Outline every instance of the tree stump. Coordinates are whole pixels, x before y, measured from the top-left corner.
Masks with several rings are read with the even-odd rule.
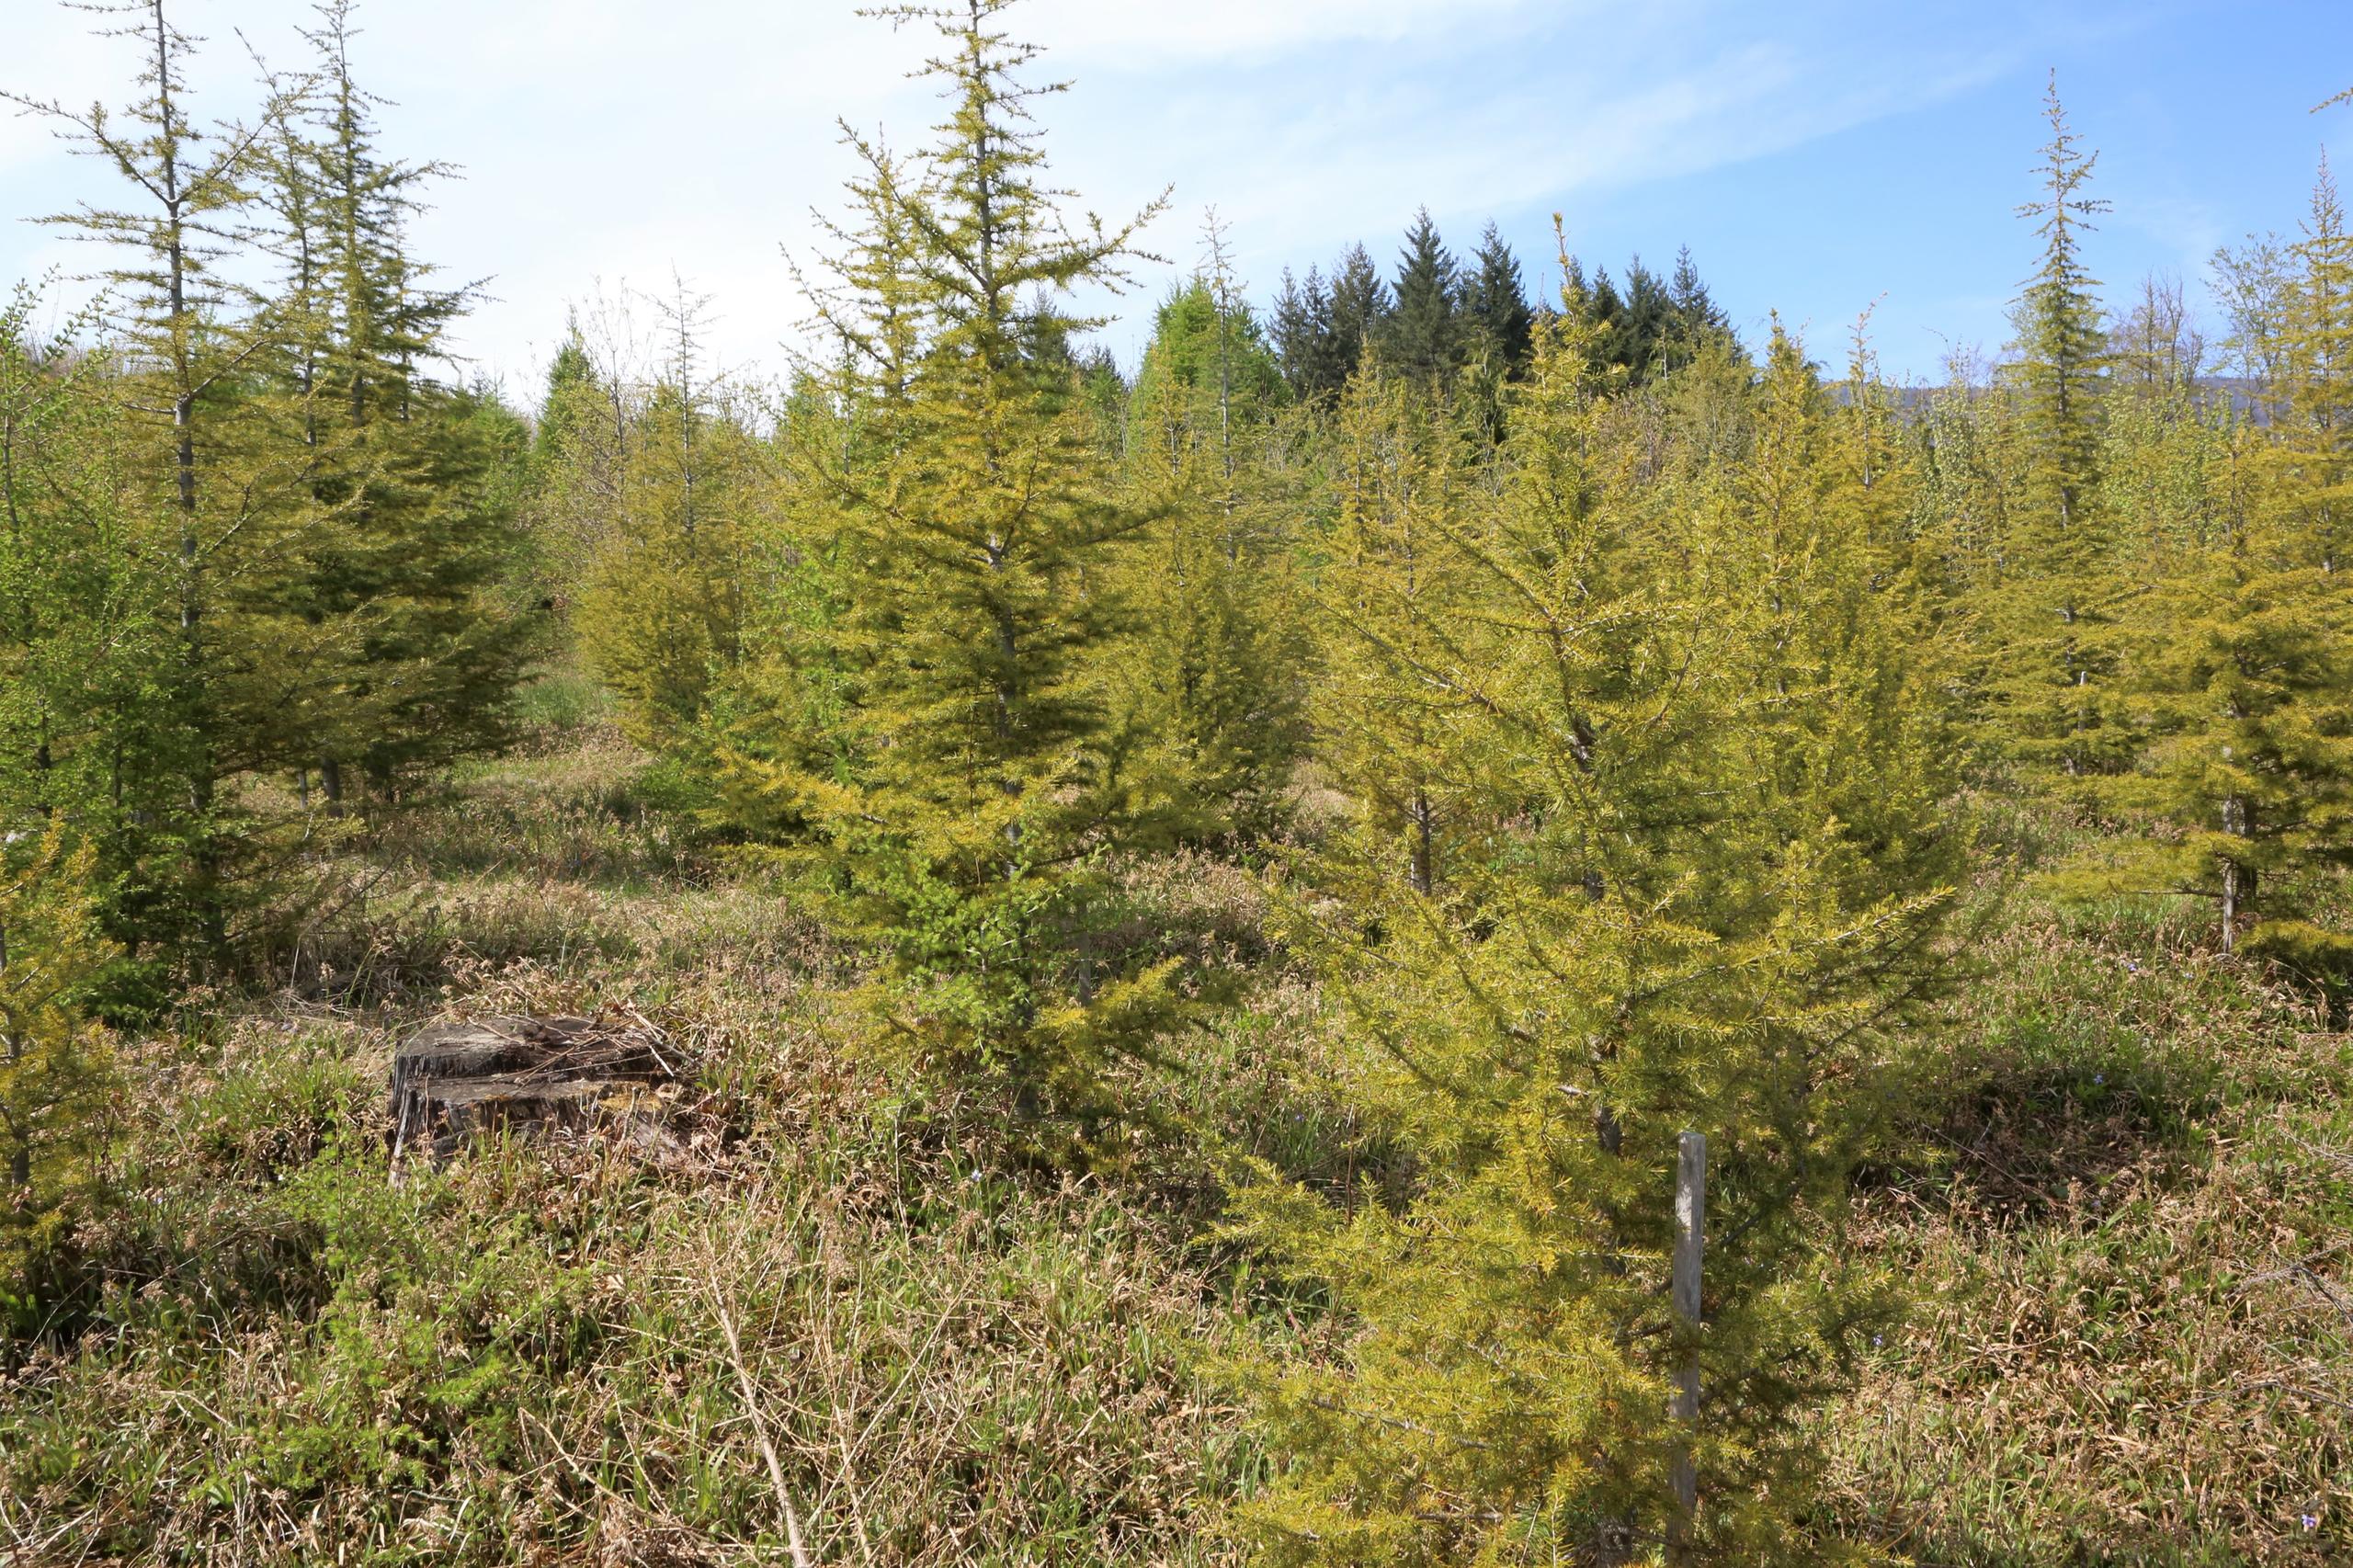
[[[656,1032],[645,1028],[622,1028],[576,1017],[494,1017],[430,1024],[396,1048],[390,1082],[390,1138],[395,1164],[421,1150],[438,1165],[474,1141],[499,1136],[582,1135],[614,1127],[659,1136],[666,1105],[657,1090],[679,1077]]]

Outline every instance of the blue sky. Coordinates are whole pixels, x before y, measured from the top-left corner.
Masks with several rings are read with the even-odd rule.
[[[2099,150],[2098,193],[2115,203],[2090,259],[2119,298],[2151,269],[2180,274],[2200,303],[2206,255],[2251,231],[2294,229],[2325,140],[2353,145],[2353,109],[2308,110],[2353,81],[2353,6],[2343,0],[1848,4],[1819,0],[1028,0],[1014,19],[1076,85],[1046,117],[1059,176],[1107,215],[1134,208],[1173,184],[1173,208],[1149,237],[1174,267],[1144,267],[1111,343],[1131,357],[1152,300],[1197,256],[1202,209],[1217,206],[1256,293],[1361,238],[1385,261],[1418,204],[1463,248],[1491,214],[1521,252],[1532,281],[1552,276],[1551,213],[1563,212],[1576,251],[1616,270],[1631,252],[1663,267],[1688,244],[1721,301],[1753,337],[1775,308],[1835,362],[1857,312],[1878,301],[1873,336],[1891,373],[1934,377],[1949,346],[1999,347],[2006,302],[2032,262],[2032,235],[2011,210],[2030,195],[2044,75],[2054,66],[2078,131]],[[778,247],[803,253],[847,167],[834,139],[836,116],[914,143],[930,119],[922,93],[903,79],[919,44],[833,0],[377,0],[362,6],[362,73],[385,96],[392,148],[466,165],[418,233],[419,248],[453,276],[490,279],[461,347],[526,396],[573,303],[667,285],[673,267],[712,297],[723,356],[748,371],[778,365],[802,313]],[[84,261],[51,233],[15,220],[66,205],[104,176],[27,120],[0,117],[0,281]],[[47,0],[0,0],[0,86],[82,101],[108,93],[127,55]],[[211,39],[199,81],[213,113],[236,114],[251,101],[240,34],[278,63],[294,62],[304,0],[177,0],[188,28]]]

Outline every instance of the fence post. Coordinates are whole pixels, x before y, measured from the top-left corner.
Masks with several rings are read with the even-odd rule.
[[[1668,1528],[1669,1563],[1688,1562],[1689,1536],[1697,1517],[1698,1487],[1693,1445],[1699,1410],[1700,1368],[1698,1335],[1701,1315],[1701,1287],[1706,1180],[1706,1139],[1699,1133],[1686,1131],[1679,1137],[1676,1190],[1676,1236],[1672,1263],[1672,1308],[1680,1337],[1688,1346],[1687,1357],[1677,1374],[1671,1414],[1678,1426],[1671,1479],[1677,1510]]]

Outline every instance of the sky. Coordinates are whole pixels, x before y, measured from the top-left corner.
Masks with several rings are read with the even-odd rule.
[[[2089,244],[2089,262],[2119,300],[2153,271],[2179,276],[2198,305],[2214,246],[2299,222],[2325,142],[2353,144],[2353,108],[2311,109],[2353,82],[2353,6],[2345,0],[1024,0],[1008,23],[1046,50],[1040,74],[1073,84],[1040,112],[1056,176],[1087,210],[1120,218],[1168,193],[1128,294],[1085,304],[1120,318],[1102,335],[1131,365],[1158,297],[1200,260],[1203,214],[1213,206],[1256,298],[1360,240],[1387,265],[1421,205],[1461,253],[1495,220],[1537,287],[1557,287],[1552,214],[1589,268],[1639,255],[1663,270],[1687,244],[1719,301],[1753,343],[1776,312],[1835,366],[1861,311],[1889,374],[1933,380],[1954,350],[1996,350],[2036,242],[2013,209],[2032,197],[2045,84],[2053,69],[2077,131],[2099,153],[2095,192],[2114,204]],[[928,39],[858,15],[849,0],[361,0],[358,74],[381,97],[387,151],[462,165],[415,231],[418,254],[485,293],[454,344],[471,369],[529,402],[571,311],[626,301],[642,329],[676,277],[711,301],[711,339],[724,365],[748,377],[781,369],[807,315],[786,256],[808,261],[850,165],[839,125],[919,145],[935,118],[928,85],[907,79]],[[89,268],[89,251],[26,219],[113,195],[105,167],[70,155],[37,119],[0,111],[0,282]],[[88,36],[90,17],[44,0],[0,0],[0,89],[82,104],[125,99],[132,46]],[[234,119],[256,103],[254,53],[282,69],[301,63],[308,0],[172,0],[182,27],[208,40],[195,74],[201,112]]]

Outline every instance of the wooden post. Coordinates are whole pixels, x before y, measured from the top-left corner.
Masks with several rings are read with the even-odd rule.
[[[1677,1372],[1670,1413],[1679,1427],[1671,1479],[1677,1511],[1668,1527],[1669,1563],[1688,1562],[1689,1534],[1697,1517],[1698,1491],[1696,1465],[1692,1447],[1699,1417],[1700,1388],[1699,1334],[1701,1318],[1701,1290],[1706,1170],[1706,1140],[1702,1134],[1687,1131],[1679,1138],[1676,1196],[1676,1238],[1672,1264],[1672,1309],[1679,1335],[1688,1346],[1687,1358]]]

